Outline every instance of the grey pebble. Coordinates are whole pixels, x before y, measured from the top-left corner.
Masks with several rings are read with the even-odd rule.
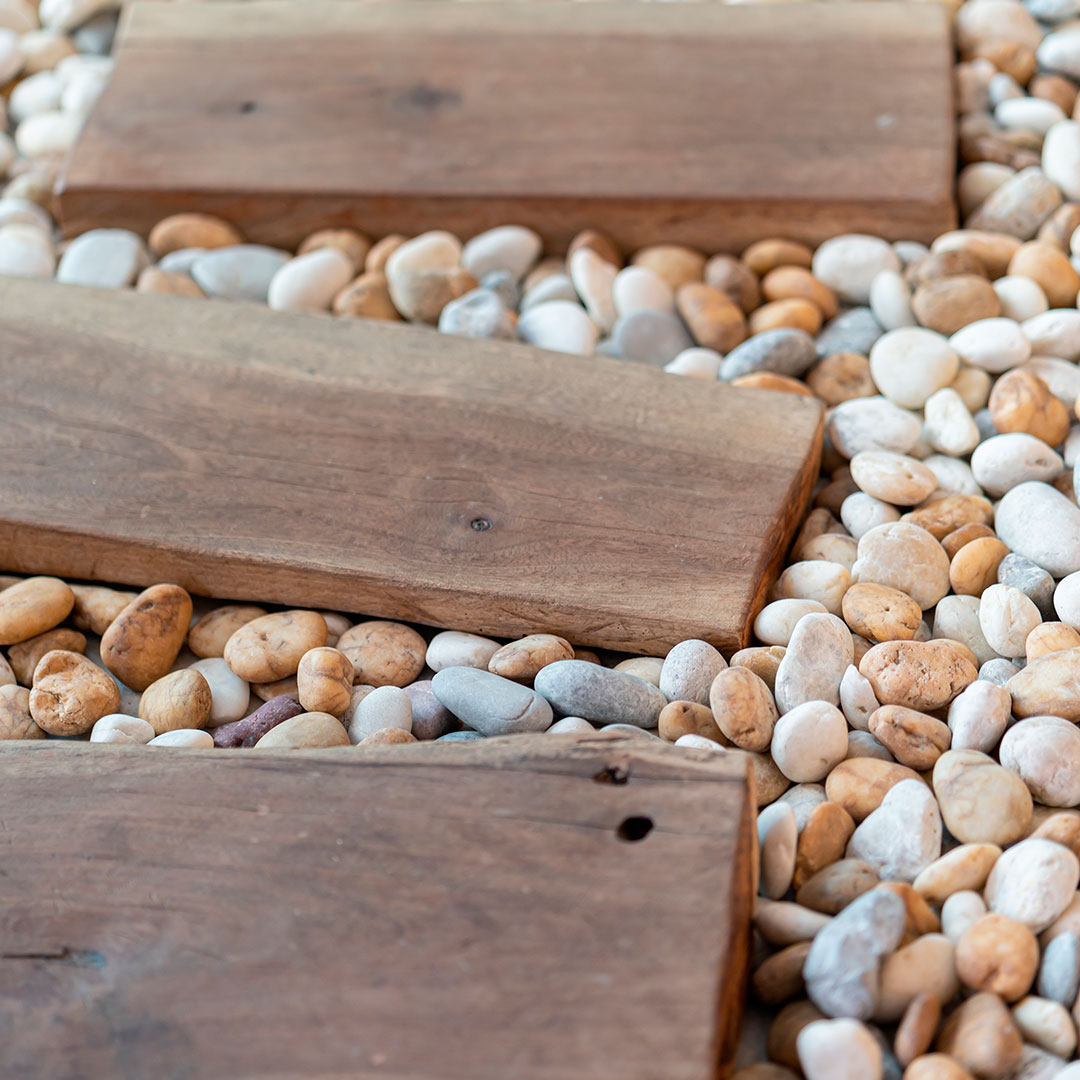
[[[513,340],[516,335],[515,325],[503,302],[496,293],[487,288],[477,288],[446,304],[439,317],[438,328],[441,333],[477,339]]]
[[[632,737],[648,740],[657,740],[662,741],[656,730],[648,730],[631,724],[619,723],[613,723],[602,726],[599,730],[609,732],[617,732],[625,734]]]
[[[998,686],[1002,686],[1021,670],[1020,666],[1005,658],[992,658],[984,663],[979,669],[978,678],[992,683]]]
[[[119,17],[119,10],[101,12],[81,25],[72,36],[73,43],[79,53],[101,56],[108,56],[112,50]]]
[[[984,408],[977,411],[973,414],[980,441],[984,441],[999,433],[997,431],[988,408]]]
[[[180,273],[190,275],[192,266],[196,260],[206,253],[208,249],[200,248],[183,248],[168,253],[162,256],[157,265],[158,269],[171,273]]]
[[[484,735],[490,736],[545,731],[553,721],[551,706],[541,695],[527,687],[484,670],[470,667],[447,667],[438,672],[431,682],[431,691],[441,703],[468,726]]]
[[[1052,23],[1061,22],[1072,18],[1080,13],[1080,0],[1024,0],[1024,5],[1033,17],[1039,20]]]
[[[998,583],[1019,589],[1035,603],[1043,617],[1044,621],[1053,621],[1057,618],[1053,600],[1055,581],[1051,574],[1020,554],[1010,552],[998,566],[997,579]]]
[[[569,276],[564,273],[557,273],[549,276],[537,284],[524,295],[520,304],[521,313],[538,304],[556,300],[566,300],[574,302],[580,302],[575,288]]]
[[[626,360],[663,367],[685,349],[693,347],[695,343],[681,320],[673,314],[649,310],[643,310],[618,319],[612,329],[612,341],[618,356]]]
[[[719,369],[719,378],[725,382],[739,376],[761,371],[767,371],[790,376],[800,376],[817,360],[813,339],[803,331],[791,328],[779,328],[754,335],[737,346],[724,357]]]
[[[404,689],[411,702],[413,716],[412,733],[418,740],[425,741],[439,739],[445,734],[453,732],[459,725],[459,721],[435,696],[431,689],[431,678],[426,678],[408,685]]]
[[[708,706],[711,685],[717,674],[726,668],[727,664],[722,655],[708,642],[698,639],[689,639],[674,646],[668,653],[662,666],[659,683],[660,690],[669,701],[678,700],[691,701]]]
[[[897,950],[905,931],[907,910],[899,894],[875,888],[859,897],[842,910],[816,935],[804,965],[803,974],[809,999],[829,1017],[850,1017],[864,1020],[871,1017],[877,1005],[880,992],[879,980],[881,959]]]
[[[193,261],[190,272],[192,277],[207,296],[221,299],[244,300],[266,303],[270,281],[276,273],[292,256],[287,252],[261,245],[244,244],[219,248],[207,252]]]
[[[657,728],[660,711],[667,705],[667,700],[658,688],[641,678],[581,660],[564,660],[545,666],[536,676],[534,682],[535,690],[563,715],[576,715],[596,723],[627,723],[643,729]]]
[[[511,271],[506,269],[490,271],[482,278],[481,283],[482,288],[492,291],[497,295],[505,307],[511,310],[516,310],[521,301],[521,288]]]
[[[448,741],[452,742],[467,741],[472,741],[485,738],[480,732],[472,730],[463,730],[461,731],[451,732],[439,737],[433,741]]]
[[[855,307],[836,316],[824,325],[816,339],[816,351],[819,358],[839,352],[853,352],[868,356],[871,348],[884,331],[869,307]]]
[[[1080,989],[1080,937],[1075,932],[1067,931],[1058,935],[1051,940],[1044,950],[1038,973],[1037,990],[1039,995],[1071,1008]]]

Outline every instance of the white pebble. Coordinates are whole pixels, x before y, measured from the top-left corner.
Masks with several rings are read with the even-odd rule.
[[[971,468],[977,482],[990,496],[1000,497],[1012,488],[1027,481],[1047,481],[1055,479],[1063,471],[1064,463],[1058,454],[1038,438],[1024,432],[1012,432],[993,436],[980,444],[971,456]]]
[[[620,318],[644,310],[673,312],[675,307],[674,294],[670,286],[657,274],[646,267],[636,266],[628,266],[618,272],[614,279],[612,293],[616,313]]]
[[[189,666],[193,669],[201,673],[210,687],[212,698],[211,716],[208,726],[215,727],[241,719],[247,714],[250,701],[250,688],[247,682],[234,673],[223,658],[216,657],[199,660]]]
[[[504,225],[486,231],[470,239],[464,246],[461,256],[461,265],[479,280],[491,272],[507,270],[515,280],[520,281],[539,258],[542,248],[542,239],[531,229],[518,225]]]
[[[395,728],[411,733],[413,718],[411,700],[404,690],[394,686],[380,686],[367,694],[357,703],[348,724],[349,740],[354,744],[359,743],[366,736],[387,728]]]
[[[921,408],[933,393],[951,384],[959,369],[959,357],[943,335],[922,327],[906,327],[885,333],[871,348],[869,360],[871,373],[875,383],[887,399],[898,406],[909,408]]]
[[[537,304],[522,313],[518,325],[518,337],[526,343],[559,352],[581,355],[591,355],[599,337],[597,327],[579,303],[566,300],[553,300]]]
[[[972,322],[952,335],[948,342],[961,360],[970,365],[994,374],[999,374],[1025,362],[1031,354],[1031,346],[1020,325],[1014,319],[995,317]]]
[[[720,353],[708,348],[700,347],[691,347],[682,351],[664,367],[665,372],[713,380],[717,378],[720,365],[723,359]]]
[[[149,741],[148,746],[160,746],[176,748],[187,748],[212,749],[214,745],[213,738],[208,731],[197,729],[174,729],[157,736]]]
[[[150,742],[155,736],[153,725],[138,717],[120,713],[114,713],[101,717],[94,725],[90,734],[90,742],[119,744],[144,745]]]
[[[1020,275],[1007,275],[992,283],[1001,305],[1002,316],[1017,322],[1022,322],[1048,310],[1050,306],[1040,285],[1031,279]]]

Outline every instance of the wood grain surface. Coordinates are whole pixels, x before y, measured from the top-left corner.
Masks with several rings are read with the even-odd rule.
[[[465,237],[508,220],[530,225],[558,250],[582,227],[602,227],[627,249],[663,240],[714,250],[738,250],[761,236],[783,235],[813,243],[847,230],[928,241],[956,223],[951,199],[955,167],[950,43],[945,9],[936,4],[862,3],[755,5],[602,3],[442,3],[345,4],[327,0],[250,0],[202,5],[195,20],[183,4],[135,0],[125,13],[114,75],[76,147],[59,200],[64,229],[70,235],[94,226],[123,225],[143,232],[168,213],[195,208],[220,213],[258,241],[292,247],[314,228],[345,223],[377,235],[445,227]]]
[[[0,814],[5,838],[0,890],[0,1020],[5,1080],[255,1080],[612,1080],[708,1080],[727,1075],[740,1015],[749,941],[753,817],[744,772],[721,755],[624,739],[518,736],[479,743],[294,752],[164,751],[81,744],[0,744]]]
[[[816,399],[680,378],[622,360],[565,356],[511,343],[458,339],[416,327],[272,312],[262,306],[90,289],[10,278],[0,284],[0,568],[141,585],[172,580],[201,595],[332,609],[506,636],[548,630],[581,644],[661,654],[683,638],[702,637],[727,650],[742,647],[809,498],[820,452],[823,410]]]

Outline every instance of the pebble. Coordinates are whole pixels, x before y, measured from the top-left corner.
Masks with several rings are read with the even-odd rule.
[[[579,355],[588,355],[592,353],[598,339],[599,331],[582,306],[571,300],[555,299],[534,304],[522,312],[517,330],[520,341],[553,351]]]
[[[887,242],[875,237],[858,234],[848,234],[831,238],[820,245],[815,251],[811,266],[813,275],[833,292],[842,301],[852,304],[865,304],[869,301],[871,285],[877,274],[884,270],[901,271],[900,260]]]
[[[487,288],[477,288],[446,304],[438,317],[438,328],[441,333],[477,339],[514,340],[517,330],[515,321],[497,294]]]
[[[443,631],[433,636],[427,647],[425,659],[427,667],[435,673],[447,667],[473,667],[486,670],[492,658],[502,647],[496,642],[483,636],[456,631]]]
[[[971,463],[973,473],[980,486],[991,496],[1000,497],[1019,485],[1029,482],[1054,480],[1062,471],[1065,465],[1059,455],[1039,439],[1024,432],[1013,432],[992,436],[981,443],[972,454]]]
[[[933,787],[946,826],[954,837],[963,843],[988,843],[1003,847],[1016,842],[1026,834],[1032,817],[1032,801],[1030,792],[1016,773],[997,763],[988,755],[972,750],[950,750],[940,757],[933,770]]]
[[[297,700],[286,695],[279,695],[268,700],[248,716],[238,721],[215,728],[212,733],[214,746],[224,748],[252,748],[266,732],[287,720],[299,715],[304,711]]]
[[[243,300],[266,303],[271,282],[279,269],[287,263],[290,257],[287,252],[259,245],[241,244],[212,250],[200,255],[191,262],[190,273],[196,283],[209,298]]]
[[[770,645],[787,646],[798,622],[807,614],[828,612],[826,606],[817,600],[805,598],[783,598],[771,602],[763,607],[754,621],[754,633],[758,640]]]
[[[853,664],[847,668],[841,680],[839,688],[840,705],[851,728],[857,730],[868,731],[869,718],[880,706],[870,683]]]
[[[911,882],[941,854],[942,818],[933,794],[920,780],[902,780],[886,793],[880,805],[858,825],[848,844],[845,856],[862,860],[872,866],[883,880]]]
[[[1025,839],[1005,851],[995,864],[987,882],[984,894],[989,910],[1016,920],[1038,933],[1050,926],[1062,913],[1075,895],[1080,877],[1080,863],[1072,852],[1061,845],[1045,839]]]
[[[616,311],[613,296],[614,281],[618,271],[616,267],[589,248],[581,247],[568,258],[568,269],[571,280],[588,314],[601,333],[610,334],[616,322]]]
[[[645,310],[628,316],[620,317],[614,324],[611,339],[615,354],[625,360],[663,367],[674,360],[677,356],[695,344],[684,325],[675,315],[665,312]]]
[[[190,625],[193,608],[190,595],[180,586],[168,584],[153,585],[136,596],[115,618],[102,635],[100,651],[103,664],[121,683],[135,691],[143,691],[169,671],[178,656]],[[0,594],[0,611],[4,595]]]
[[[376,687],[387,685],[406,687],[418,678],[424,668],[429,647],[421,635],[406,624],[382,620],[367,620],[349,628],[339,636],[336,645],[345,655],[353,666],[353,682]],[[491,647],[488,657],[498,646],[487,639],[476,639],[482,643],[485,651]],[[446,666],[456,662],[449,649]],[[448,643],[444,639],[436,648],[436,653]],[[440,670],[429,662],[433,670]],[[468,639],[472,635],[461,635]]]
[[[149,741],[146,745],[151,746],[163,746],[177,748],[200,749],[212,749],[214,745],[213,738],[210,733],[202,729],[186,728],[178,728],[163,732]]]
[[[187,640],[188,648],[197,656],[203,658],[222,657],[229,637],[238,629],[254,619],[268,614],[265,609],[254,605],[226,605],[214,609],[199,618],[190,628]],[[80,594],[76,590],[76,616],[80,610]],[[105,623],[106,627],[116,616],[112,613]],[[104,630],[90,626],[99,634]]]
[[[1080,934],[1069,931],[1057,935],[1044,947],[1037,979],[1037,992],[1042,997],[1059,1003],[1069,1008],[1074,1004],[1080,984]]]
[[[95,722],[90,734],[90,742],[110,743],[124,745],[146,745],[156,736],[153,726],[143,719],[120,713],[113,713],[102,717]]]
[[[189,668],[171,672],[154,681],[143,691],[138,708],[139,716],[151,724],[158,735],[177,729],[205,728],[210,721],[212,708],[212,695],[210,685],[201,672]]]
[[[1000,757],[1002,765],[1016,773],[1028,787],[1035,799],[1045,806],[1066,807],[1080,805],[1080,731],[1075,724],[1055,716],[1045,715],[1021,720],[1009,728],[1001,742]]]
[[[1059,1003],[1028,994],[1012,1008],[1013,1019],[1025,1039],[1063,1059],[1068,1059],[1076,1048],[1077,1038],[1076,1027],[1067,1009]],[[1060,1074],[1055,1072],[1047,1075],[1056,1076]]]
[[[1039,946],[1034,934],[1024,925],[1003,915],[991,913],[981,917],[965,930],[956,945],[956,970],[963,984],[972,990],[993,992],[1009,1002],[1018,1001],[1033,985],[1039,962]]]
[[[993,1077],[1006,1076],[1019,1059],[1022,1051],[1022,1038],[1000,996],[986,992],[980,992],[967,999],[949,1016],[939,1034],[936,1043],[937,1049],[952,1058],[976,1077]]]
[[[994,844],[984,843],[960,844],[942,855],[918,874],[913,883],[914,889],[929,902],[940,905],[956,893],[964,891],[978,892],[982,889],[994,864],[1001,854],[1001,848]]]
[[[1053,576],[1020,554],[1011,551],[998,565],[997,577],[998,583],[1016,588],[1026,595],[1036,604],[1044,618],[1050,619],[1054,615],[1053,599],[1055,584]]]
[[[658,734],[663,740],[676,743],[685,735],[691,735],[696,739],[703,737],[721,745],[729,745],[729,741],[720,731],[711,709],[693,702],[676,700],[668,703],[661,712],[658,721]]]
[[[1054,576],[1059,578],[1080,570],[1080,509],[1065,496],[1047,484],[1031,481],[1022,483],[1006,492],[997,509],[994,526],[1000,538],[1012,551],[1025,557]]]
[[[697,345],[713,349],[723,354],[732,350],[746,338],[748,329],[746,318],[738,304],[721,290],[700,282],[691,282],[680,286],[675,296],[676,309]],[[755,323],[768,308],[762,308],[751,316],[751,333],[771,328],[764,325],[758,327]],[[816,308],[812,311],[816,320],[821,321]]]
[[[1008,275],[993,282],[993,287],[998,297],[1003,317],[1021,323],[1048,310],[1049,303],[1041,287],[1031,279],[1018,275]]]
[[[825,701],[810,700],[793,708],[779,718],[775,725],[770,749],[773,759],[783,775],[794,782],[815,782],[825,779],[836,765],[844,760],[848,749],[846,720],[837,707]]]
[[[949,707],[948,723],[951,733],[951,748],[957,750],[967,749],[989,754],[997,747],[1011,719],[1011,695],[1000,686],[985,680],[981,677],[971,684],[956,697]]]
[[[894,404],[906,408],[921,408],[932,394],[948,386],[958,374],[959,358],[947,339],[939,333],[920,327],[906,327],[887,332],[874,344],[869,355],[871,373],[875,383],[885,397]]]
[[[775,685],[776,703],[781,715],[807,702],[824,702],[834,706],[839,705],[839,689],[841,678],[854,659],[851,635],[843,620],[832,614],[812,612],[803,616],[795,626],[776,674]]]
[[[148,247],[155,257],[159,259],[169,254],[187,249],[197,249],[204,251],[243,244],[243,237],[231,224],[216,216],[200,213],[179,213],[160,220],[151,231],[148,238]]]
[[[354,278],[355,268],[348,256],[334,247],[323,247],[298,255],[281,265],[268,283],[267,302],[270,308],[277,311],[308,312],[328,311],[334,298]]]
[[[544,667],[559,660],[574,659],[574,649],[564,638],[548,634],[534,634],[518,640],[501,647],[489,660],[488,670],[502,677],[522,681],[532,681],[537,673]]]
[[[801,329],[780,328],[765,331],[749,338],[733,349],[724,357],[719,369],[719,378],[726,381],[754,372],[767,371],[790,376],[799,376],[806,372],[818,358],[813,339]]]
[[[931,533],[917,525],[905,522],[880,524],[860,537],[858,544],[858,557],[853,567],[851,576],[854,583],[870,583],[888,586],[908,595],[924,610],[931,608],[949,592],[949,559],[941,545]]]
[[[902,939],[906,921],[906,910],[903,900],[893,892],[875,889],[854,900],[817,933],[803,968],[803,975],[810,1000],[827,1016],[866,1019],[872,1016],[878,1004],[880,967],[882,959],[894,951]]]
[[[652,270],[641,266],[631,266],[618,271],[612,286],[612,296],[617,316],[622,317],[646,310],[673,313],[675,309],[675,296],[669,285]]]
[[[1042,145],[1041,164],[1043,173],[1059,188],[1066,198],[1073,200],[1080,198],[1080,124],[1072,120],[1066,119],[1053,124],[1046,133]]]
[[[826,323],[815,339],[816,354],[820,359],[839,353],[850,353],[867,356],[875,342],[881,337],[883,330],[870,308],[860,306],[841,313]]]
[[[547,734],[592,734],[596,729],[589,722],[579,717],[566,717],[553,723],[551,727],[547,729]]]
[[[57,264],[48,237],[43,237],[37,226],[21,224],[10,224],[0,228],[0,274],[25,277],[51,277]]]
[[[434,740],[454,730],[458,725],[457,719],[435,696],[431,688],[431,679],[415,681],[403,689],[411,701],[412,721],[411,732],[420,741]]]
[[[538,234],[526,227],[518,225],[505,225],[490,229],[470,239],[461,251],[460,259],[461,265],[478,279],[500,270],[508,271],[515,281],[522,280],[538,260],[542,249],[542,241]]]
[[[247,713],[250,700],[250,689],[248,683],[233,673],[223,658],[215,657],[198,660],[190,666],[190,670],[199,672],[207,682],[211,693],[212,702],[210,716],[206,726],[216,727],[242,719]]]
[[[711,713],[719,732],[736,746],[749,751],[763,751],[769,748],[779,714],[767,684],[749,668],[731,667],[718,672],[711,684],[708,697]],[[663,712],[659,723],[663,728]]]
[[[349,737],[344,726],[335,718],[326,713],[316,712],[302,712],[297,715],[284,720],[274,726],[261,736],[255,744],[255,749],[272,750],[284,750],[326,748],[349,745]]]
[[[874,316],[883,329],[887,331],[917,324],[911,306],[911,290],[899,271],[883,270],[876,275],[871,284],[869,296],[869,306]]]
[[[1034,238],[1040,226],[1062,202],[1061,192],[1039,167],[1031,166],[1015,174],[992,192],[969,218],[966,224],[972,228],[1007,233],[1025,241]],[[1025,97],[1001,103],[995,110],[995,118],[1003,127],[1015,127],[1038,131],[1043,134],[1055,123],[1066,118],[1058,105],[1044,100]]]
[[[710,703],[710,689],[716,676],[728,668],[722,655],[708,642],[698,639],[691,639],[682,642],[673,647],[664,660],[659,681],[659,688],[668,701],[684,700],[706,705]]]
[[[893,1022],[900,1020],[911,1003],[927,992],[939,1001],[951,1001],[958,993],[960,986],[955,969],[956,946],[945,936],[931,931],[904,944],[898,951],[885,958],[881,970],[881,994],[874,1018],[880,1021]]]
[[[302,657],[310,650],[324,645],[328,634],[325,618],[316,612],[304,610],[291,610],[262,616],[245,624],[235,631],[226,644],[223,655],[231,670],[250,683],[265,683],[274,682],[296,674]]]
[[[345,653],[336,648],[325,646],[311,648],[302,656],[296,673],[298,697],[306,712],[326,712],[336,717],[342,716],[351,706],[354,675],[353,665]]]
[[[913,412],[900,408],[884,398],[875,396],[856,399],[842,403],[833,410],[827,422],[828,436],[838,453],[849,459],[861,452],[877,450],[905,453],[915,446],[920,436],[922,425],[918,416]]]
[[[899,506],[912,506],[922,502],[930,496],[937,487],[937,479],[931,470],[914,458],[886,451],[866,451],[856,455],[851,459],[850,466],[852,479],[862,491],[887,503]]]
[[[118,712],[121,702],[119,688],[108,674],[81,654],[65,650],[52,650],[44,655],[36,666],[28,703],[30,715],[40,730],[53,735],[80,735],[89,731],[101,717]]]
[[[1054,608],[1061,622],[1072,628],[1080,628],[1080,572],[1075,572],[1066,576],[1057,584],[1053,598]]]
[[[694,347],[682,351],[664,367],[665,372],[713,380],[717,379],[722,356],[714,350]]]
[[[389,684],[373,689],[358,700],[347,723],[349,741],[356,745],[367,737],[391,728],[411,733],[413,724],[412,699],[403,689]]]
[[[448,667],[439,671],[432,680],[432,693],[452,713],[472,728],[488,736],[533,731],[543,731],[550,727],[553,719],[551,706],[539,686],[536,691],[489,672],[470,667]],[[582,715],[576,710],[562,710],[575,715]],[[585,663],[580,661],[562,661],[562,663]],[[556,664],[542,670],[549,671]]]
[[[762,810],[758,815],[757,826],[760,849],[759,869],[759,893],[772,900],[779,900],[789,891],[794,873],[798,833],[794,811],[787,803],[776,802]]]
[[[979,893],[972,891],[962,891],[951,894],[944,902],[941,909],[941,921],[943,933],[954,943],[958,942],[965,931],[987,912],[986,904]]]
[[[1018,658],[1025,656],[1027,636],[1042,622],[1041,614],[1035,604],[1020,590],[1007,585],[995,584],[985,589],[980,599],[979,613],[980,625],[987,642],[996,653],[1007,658]]]
[[[835,803],[826,801],[816,805],[802,823],[798,836],[792,885],[798,890],[818,872],[841,860],[855,827],[854,821],[844,809]]]
[[[800,1031],[797,1038],[797,1049],[799,1061],[806,1080],[881,1080],[883,1073],[882,1050],[868,1029],[856,1019],[841,1018],[832,1020],[818,1020],[809,1024]]]
[[[1043,715],[1057,716],[1067,720],[1080,720],[1080,648],[1072,648],[1046,655],[1029,663],[1005,683],[1005,688],[1012,696],[1013,712],[1019,719]]]
[[[933,394],[928,398],[924,408],[925,419],[924,436],[935,451],[954,457],[961,457],[971,453],[979,443],[979,430],[967,406],[959,394],[951,387],[947,387]],[[924,462],[923,467],[932,472]]]
[[[1056,357],[1069,362],[1076,362],[1080,357],[1080,311],[1073,309],[1055,309],[1029,318],[1021,324],[1021,328],[1030,345],[1033,355]],[[1080,123],[1076,126],[1080,131]]]

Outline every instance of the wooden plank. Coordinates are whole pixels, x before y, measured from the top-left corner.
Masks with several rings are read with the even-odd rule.
[[[661,654],[682,638],[703,637],[728,650],[742,646],[808,501],[820,453],[823,413],[818,400],[680,378],[621,360],[565,356],[515,344],[458,339],[403,325],[276,313],[260,306],[87,289],[11,278],[0,281],[0,566],[10,570],[138,584],[173,580],[201,595],[328,608],[508,636],[545,629],[582,644]]]
[[[291,247],[316,227],[348,224],[377,235],[445,227],[465,237],[508,220],[531,226],[557,251],[582,227],[602,227],[628,250],[657,241],[684,242],[706,250],[738,250],[764,235],[783,235],[813,243],[845,230],[927,241],[956,224],[952,198],[955,158],[951,81],[952,54],[945,9],[934,4],[876,3],[753,5],[594,3],[507,4],[422,2],[343,4],[328,0],[269,0],[207,4],[194,20],[183,4],[136,0],[125,14],[114,75],[76,147],[59,200],[65,233],[122,224],[143,233],[167,213],[198,208],[224,215],[257,241]]]
[[[0,888],[0,1005],[5,1080],[145,1077],[394,1080],[704,1080],[727,1075],[739,1021],[749,942],[753,819],[745,773],[722,755],[678,750],[641,740],[519,736],[476,743],[290,753],[195,751],[178,754],[74,744],[0,744],[0,810],[5,842]]]

